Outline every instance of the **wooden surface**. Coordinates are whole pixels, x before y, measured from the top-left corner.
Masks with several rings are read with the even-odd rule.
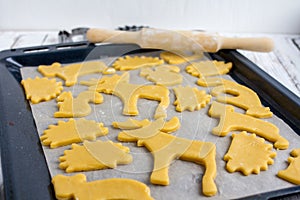
[[[273,52],[267,53],[261,53],[246,51],[239,51],[244,55],[273,77],[288,89],[300,97],[300,35],[262,35],[273,38],[275,44],[275,48]],[[57,31],[41,32],[20,32],[0,31],[0,51],[7,49],[11,49],[25,47],[45,45],[54,44],[59,43]],[[258,34],[255,35],[251,34],[240,34],[236,35],[232,34],[223,34],[229,36],[263,36]],[[0,200],[2,195],[1,188],[3,187],[2,182],[2,172],[0,169]]]

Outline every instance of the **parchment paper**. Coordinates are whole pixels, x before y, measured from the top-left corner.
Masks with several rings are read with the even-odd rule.
[[[177,115],[181,121],[181,128],[173,134],[177,136],[197,140],[215,142],[217,149],[216,161],[217,165],[217,176],[215,180],[218,188],[218,193],[212,197],[207,197],[202,194],[202,177],[204,168],[200,165],[194,163],[178,160],[174,161],[169,168],[170,186],[162,186],[152,185],[149,180],[153,165],[153,158],[146,148],[142,147],[137,147],[135,143],[123,143],[123,145],[130,147],[133,158],[133,163],[126,165],[120,165],[115,169],[109,169],[86,172],[79,172],[86,174],[88,181],[117,177],[134,179],[142,182],[148,185],[151,190],[151,194],[154,198],[159,200],[168,199],[226,199],[239,198],[247,196],[294,186],[276,176],[277,172],[287,167],[287,159],[291,150],[295,148],[300,148],[300,138],[288,125],[275,115],[271,118],[265,120],[275,124],[280,130],[280,134],[290,141],[290,147],[286,150],[277,150],[273,149],[277,154],[274,164],[269,166],[268,171],[262,171],[258,174],[253,174],[246,176],[238,172],[232,173],[227,172],[225,168],[226,163],[223,159],[230,145],[232,132],[225,137],[220,137],[216,136],[211,133],[212,128],[218,124],[218,119],[210,118],[207,114],[210,105],[198,111],[191,112],[187,111],[180,113],[175,111],[175,107],[173,104],[175,98],[170,86],[170,105],[167,110],[168,120]],[[121,100],[117,97],[110,95],[102,94],[104,97],[104,103],[97,105],[91,104],[93,112],[85,119],[92,119],[102,123],[109,128],[109,132],[107,136],[99,137],[98,140],[111,140],[118,143],[117,136],[120,130],[112,128],[112,121],[124,121],[130,117],[122,116],[122,110],[123,106]],[[39,135],[52,124],[56,124],[60,120],[68,121],[68,118],[54,118],[53,115],[57,110],[57,105],[55,99],[46,102],[42,102],[38,104],[30,104]],[[72,175],[76,173],[66,173],[58,167],[59,163],[58,158],[62,156],[65,150],[70,148],[71,145],[54,149],[43,146],[44,153],[47,161],[49,170],[52,176],[59,174]],[[158,103],[155,101],[140,99],[138,103],[140,114],[133,118],[140,119],[148,118],[152,119]],[[187,64],[181,64],[181,73],[184,77],[184,81],[182,85],[190,85],[210,92],[211,88],[201,87],[195,84],[197,79],[186,73],[184,69]],[[36,67],[25,67],[21,69],[23,79],[32,78],[36,76],[42,77]],[[144,78],[139,76],[139,70],[129,72],[131,76],[130,83],[153,84]],[[64,87],[64,91],[71,91],[75,96],[88,88],[78,84],[71,87]],[[102,74],[94,74],[80,77],[78,82],[81,80],[88,80],[91,78],[100,78]],[[114,58],[101,59],[109,65]],[[229,76],[225,75],[224,78],[231,79]],[[242,110],[235,108],[236,111],[242,112]],[[57,81],[64,81],[58,78]]]

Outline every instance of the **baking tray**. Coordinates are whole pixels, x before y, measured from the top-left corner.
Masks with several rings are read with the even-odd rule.
[[[1,125],[0,132],[0,141],[3,176],[5,195],[6,199],[55,199],[53,188],[51,184],[51,179],[32,115],[29,103],[25,98],[23,90],[20,84],[21,79],[20,68],[27,66],[37,66],[41,64],[51,64],[55,62],[67,63],[83,61],[89,59],[97,59],[101,57],[121,56],[127,54],[148,52],[157,50],[142,49],[138,46],[133,44],[103,44],[97,45],[84,42],[34,47],[7,50],[0,53],[0,121]],[[245,57],[236,51],[232,50],[223,50],[213,54],[208,55],[214,59],[233,63],[233,67],[230,73],[231,77],[236,81],[251,88],[258,93],[264,105],[270,107],[273,112],[283,120],[298,134],[300,134],[300,99],[295,95],[263,71],[257,66]],[[295,199],[300,196],[300,185],[295,187],[274,191],[253,196],[246,197],[245,199],[262,199],[281,198],[292,195]]]

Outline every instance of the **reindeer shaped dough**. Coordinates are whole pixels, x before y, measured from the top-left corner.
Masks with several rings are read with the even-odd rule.
[[[154,158],[154,168],[150,178],[151,183],[161,185],[168,185],[169,183],[168,171],[170,163],[175,159],[179,159],[192,162],[203,165],[205,167],[205,171],[202,182],[202,190],[204,195],[208,196],[212,196],[216,194],[217,188],[214,182],[216,174],[216,164],[215,160],[216,152],[216,146],[212,143],[186,139],[167,134],[167,132],[175,131],[180,126],[178,118],[174,117],[169,122],[165,122],[162,118],[156,120],[141,128],[139,128],[139,124],[136,124],[138,128],[131,130],[127,130],[119,133],[118,138],[119,141],[130,142],[137,142],[137,146],[145,146],[152,154]],[[115,121],[114,126],[118,128],[118,124]]]
[[[116,178],[107,179],[103,180],[99,180],[91,182],[86,182],[86,176],[83,174],[77,174],[72,176],[57,175],[53,177],[52,182],[53,183],[56,197],[59,200],[69,200],[73,199],[80,200],[95,200],[93,199],[102,200],[113,199],[136,200],[154,200],[150,195],[150,189],[144,184],[135,180],[130,179]]]
[[[82,117],[86,116],[90,114],[92,109],[91,108],[89,104],[91,102],[97,104],[102,103],[103,101],[103,96],[100,94],[96,92],[90,91],[84,91],[79,94],[76,98],[73,97],[71,92],[64,92],[60,95],[57,98],[59,111],[54,113],[54,117]]]
[[[124,105],[123,112],[124,115],[138,115],[137,102],[139,98],[142,98],[159,101],[160,102],[157,109],[156,108],[155,118],[166,117],[166,113],[165,109],[169,106],[169,90],[165,86],[155,85],[141,85],[133,84],[129,83],[129,77],[130,79],[129,73],[125,73],[120,76],[116,75],[109,77],[106,76],[99,80],[93,79],[89,81],[82,81],[81,84],[91,86],[89,89],[92,91],[102,92],[108,94],[112,94],[118,96],[122,101]]]

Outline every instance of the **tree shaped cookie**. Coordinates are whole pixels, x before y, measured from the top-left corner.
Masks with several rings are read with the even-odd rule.
[[[151,183],[161,185],[168,185],[169,181],[168,170],[170,165],[173,160],[178,159],[197,163],[203,165],[205,169],[202,182],[202,190],[204,195],[208,196],[212,196],[216,194],[217,188],[214,182],[216,174],[216,164],[215,160],[216,152],[216,148],[215,144],[208,142],[204,142],[196,140],[191,140],[174,136],[167,133],[177,130],[179,127],[179,119],[175,117],[168,122],[166,122],[161,118],[160,118],[141,128],[123,131],[118,134],[118,140],[126,142],[137,142],[137,146],[143,146],[151,152],[154,158],[154,167],[150,179]]]
[[[64,92],[57,97],[58,104],[57,104],[59,111],[58,111],[54,113],[54,117],[58,118],[61,117],[82,117],[86,116],[90,114],[92,110],[90,105],[88,104],[90,103],[99,104],[103,102],[103,96],[100,94],[96,92],[92,91],[83,91],[75,98],[73,97],[71,92]]]
[[[277,175],[279,177],[294,184],[299,185],[300,185],[300,149],[295,149],[289,154],[293,157],[289,157],[288,160],[289,166],[284,170],[280,170]]]
[[[59,167],[67,172],[89,171],[94,170],[99,170],[109,168],[116,168],[117,164],[128,164],[132,162],[132,157],[129,153],[129,148],[121,145],[120,143],[114,143],[111,141],[106,141],[104,142],[99,140],[94,142],[84,141],[82,145],[72,144],[71,150],[64,151],[64,155],[59,158],[60,162]]]
[[[198,59],[202,58],[204,56],[201,54],[185,55],[181,55],[165,51],[160,54],[160,57],[168,63],[171,64],[179,64],[187,62]]]
[[[192,75],[200,78],[204,76],[212,76],[225,74],[229,72],[232,67],[232,63],[225,63],[222,61],[217,61],[213,60],[215,61],[205,61],[195,62],[190,65],[187,66],[186,69],[187,72]]]
[[[243,114],[235,112],[233,106],[225,105],[217,102],[213,102],[208,112],[209,116],[216,118],[220,118],[220,121],[217,127],[213,128],[212,133],[216,135],[223,136],[227,135],[231,131],[246,131],[257,134],[257,135],[262,137],[274,143],[274,147],[280,149],[285,149],[289,147],[289,142],[283,137],[279,133],[279,129],[274,125],[272,123]]]
[[[85,62],[72,64],[64,66],[63,67],[60,63],[56,62],[49,66],[45,65],[41,65],[38,67],[38,71],[42,74],[47,77],[54,77],[56,76],[64,80],[65,80],[65,85],[67,86],[71,86],[76,84],[77,83],[77,79],[78,77],[83,75],[95,73],[99,73],[104,71],[108,68],[107,67],[103,62],[95,61],[88,61],[90,62]]]
[[[164,63],[165,62],[157,57],[153,57],[137,56],[133,57],[129,56],[124,56],[126,57],[121,57],[116,60],[113,64],[112,66],[116,69],[119,70],[132,70],[137,69],[143,67],[149,67],[159,65]]]
[[[176,66],[166,65],[162,65],[154,68],[154,70],[150,68],[142,68],[140,74],[140,75],[155,83],[158,85],[170,86],[175,85],[182,83],[183,79],[181,74],[178,72],[180,72],[180,68]]]
[[[230,172],[234,172],[238,171],[242,172],[246,176],[252,173],[258,174],[262,170],[267,170],[269,165],[273,164],[274,162],[272,158],[276,157],[276,152],[271,151],[273,148],[271,144],[266,144],[264,138],[259,138],[254,134],[249,135],[244,131],[238,134],[232,134],[232,142],[228,151],[224,156],[224,160],[227,161],[226,169]]]
[[[93,199],[102,200],[114,199],[135,200],[154,200],[150,195],[150,189],[143,183],[131,179],[115,178],[100,180],[89,182],[86,181],[86,176],[83,174],[77,174],[72,176],[57,175],[53,177],[52,182],[57,200],[69,200],[73,199],[80,200],[95,200]]]
[[[96,123],[95,121],[91,120],[87,120],[83,118],[77,120],[71,119],[67,122],[62,121],[58,121],[58,125],[49,125],[48,129],[45,130],[40,138],[43,145],[48,146],[49,144],[50,148],[56,148],[62,146],[68,145],[74,143],[82,142],[84,140],[94,140],[99,136],[103,136],[107,134],[108,132],[108,128],[104,127],[102,123]]]
[[[271,112],[269,107],[266,107],[262,106],[261,102],[258,96],[254,91],[249,88],[235,82],[224,79],[213,77],[208,77],[204,80],[206,80],[209,86],[209,84],[215,85],[219,84],[219,85],[213,88],[211,92],[211,94],[217,98],[217,101],[226,103],[231,104],[246,110],[246,114],[249,115],[260,118],[270,117],[272,116],[272,112]],[[225,96],[221,94],[229,94],[234,96]]]
[[[184,87],[180,86],[172,89],[174,90],[176,96],[176,100],[174,103],[175,106],[176,104],[176,110],[180,112],[184,111],[185,110],[193,111],[198,110],[206,106],[209,102],[211,98],[211,96],[206,94],[207,93],[203,90],[199,90],[196,88],[188,87],[190,86]]]
[[[31,102],[35,104],[40,102],[43,101],[47,101],[55,97],[60,94],[63,89],[62,84],[61,82],[56,82],[56,80],[54,79],[43,78],[35,77],[35,79],[28,78],[28,79],[20,81],[23,86],[26,94],[26,99],[30,99]]]
[[[124,115],[138,115],[137,102],[139,98],[141,98],[158,101],[160,102],[157,109],[156,108],[155,118],[162,117],[160,116],[166,117],[166,111],[165,111],[169,104],[169,90],[165,86],[155,85],[143,85],[133,84],[129,83],[129,73],[125,73],[120,76],[118,75],[114,75],[109,77],[107,76],[103,77],[99,80],[93,79],[89,81],[82,81],[81,84],[91,86],[88,90],[93,91],[102,92],[108,94],[112,94],[119,97],[122,101],[124,105],[123,112]]]

